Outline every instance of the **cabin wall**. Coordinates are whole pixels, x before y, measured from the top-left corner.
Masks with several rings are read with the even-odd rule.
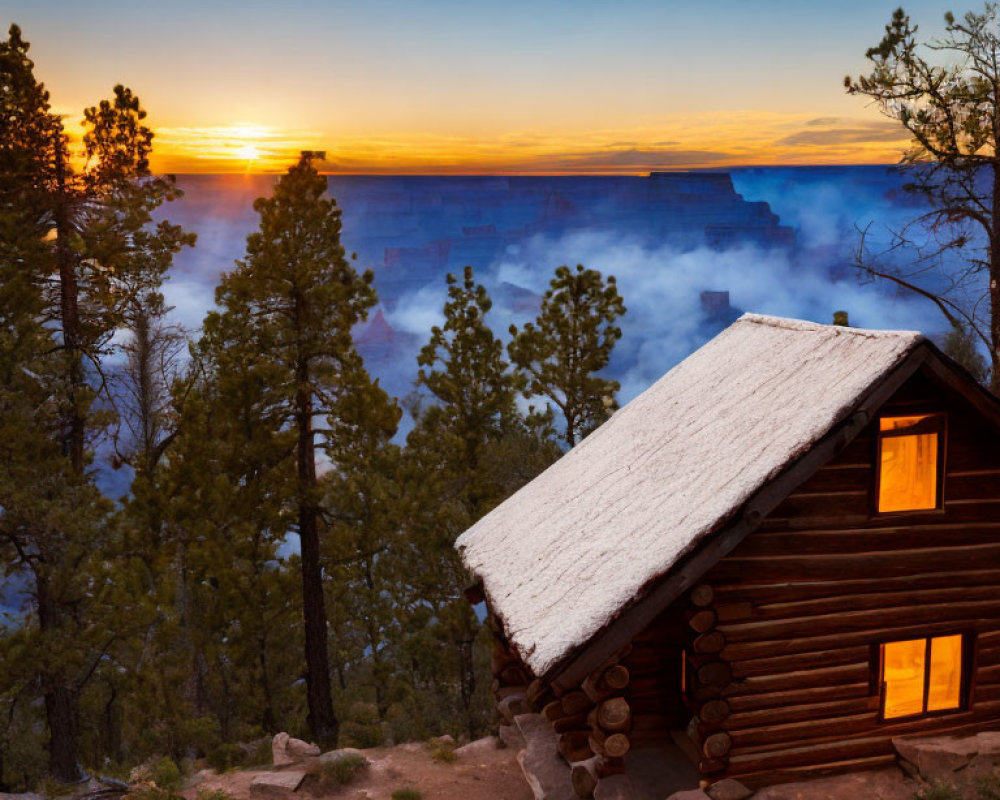
[[[709,723],[696,717],[691,731],[700,749],[712,751],[712,779],[731,775],[751,786],[796,779],[803,775],[878,766],[893,762],[892,736],[952,731],[969,732],[1000,723],[1000,436],[986,426],[964,399],[918,374],[884,408],[882,413],[946,411],[947,428],[943,510],[878,516],[874,513],[877,419],[846,449],[785,500],[735,550],[703,576],[701,590],[711,597],[712,624],[698,634],[713,633],[718,653],[689,652],[688,702],[696,714],[710,698],[724,703],[712,707],[725,718]],[[883,722],[879,720],[878,644],[883,641],[962,632],[973,634],[968,709],[933,717]],[[687,596],[675,605],[689,616],[698,609]]]

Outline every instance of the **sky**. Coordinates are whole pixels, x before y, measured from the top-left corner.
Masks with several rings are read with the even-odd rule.
[[[896,3],[862,0],[817,3],[788,0],[681,2],[673,0],[286,0],[280,3],[261,0],[1,0],[7,22],[18,22],[56,110],[75,123],[84,108],[109,95],[116,82],[128,85],[140,96],[157,136],[153,168],[176,173],[281,171],[302,148],[327,151],[326,170],[334,173],[417,174],[645,173],[651,170],[753,165],[891,163],[898,160],[907,140],[863,98],[847,96],[842,78],[865,71],[864,50],[877,43]],[[923,34],[941,33],[945,6],[925,0],[905,6]]]

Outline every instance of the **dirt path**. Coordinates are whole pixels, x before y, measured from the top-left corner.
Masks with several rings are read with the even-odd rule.
[[[512,750],[497,748],[495,739],[486,739],[460,750],[455,762],[434,762],[427,746],[420,743],[410,743],[392,747],[374,748],[362,751],[371,766],[347,786],[321,795],[325,798],[349,800],[391,800],[392,792],[402,789],[417,789],[425,800],[532,800],[532,793],[525,782]],[[254,777],[264,770],[249,770],[221,774],[210,773],[196,786],[181,793],[188,800],[197,800],[198,790],[223,789],[236,800],[250,800],[250,785]],[[309,800],[316,796],[302,790],[286,794],[287,800]],[[301,769],[302,765],[285,769]]]

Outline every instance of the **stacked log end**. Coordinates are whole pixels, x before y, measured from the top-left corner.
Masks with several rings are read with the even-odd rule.
[[[594,672],[583,681],[580,689],[566,694],[558,701],[565,720],[572,718],[576,726],[583,714],[582,726],[562,735],[567,739],[567,747],[560,746],[560,751],[570,764],[572,785],[578,797],[591,798],[601,778],[624,772],[624,758],[630,747],[628,735],[632,724],[631,710],[624,694],[630,683],[629,669],[616,661]],[[551,713],[555,709],[545,707]]]
[[[715,596],[711,586],[699,585],[690,592],[690,605],[686,618],[694,636],[685,666],[687,686],[687,701],[694,715],[687,733],[697,746],[701,757],[699,768],[704,776],[725,772],[728,767],[732,740],[724,724],[731,713],[725,697],[727,688],[733,681],[732,665],[722,659],[720,654],[727,644],[724,634],[716,629],[716,624],[734,612],[727,607],[719,607],[714,604]]]
[[[496,709],[503,724],[511,725],[515,716],[526,713],[532,709],[528,699],[531,682],[531,674],[517,654],[510,646],[503,634],[502,627],[491,618],[490,626],[493,632],[493,645],[491,659],[493,679],[492,688],[497,701]]]

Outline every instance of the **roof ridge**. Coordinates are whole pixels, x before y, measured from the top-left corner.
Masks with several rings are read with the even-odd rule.
[[[898,330],[866,329],[839,325],[818,323],[812,321],[747,312],[737,319],[736,323],[758,324],[776,328],[798,331],[820,331],[838,334],[850,334],[874,339],[887,338],[906,338],[920,340],[926,338],[919,331],[909,330]]]

